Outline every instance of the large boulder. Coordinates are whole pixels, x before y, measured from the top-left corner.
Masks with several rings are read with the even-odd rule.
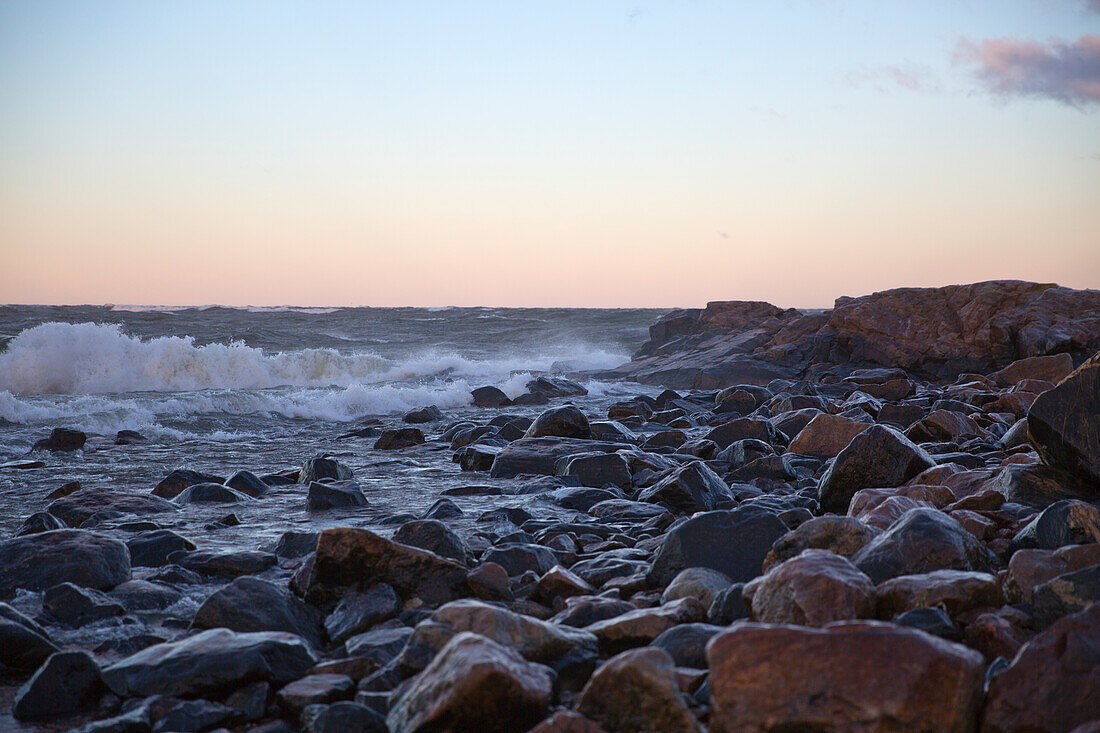
[[[997,560],[990,550],[947,514],[931,508],[917,508],[909,511],[889,529],[876,537],[853,557],[855,565],[877,583],[902,575],[913,575],[939,570],[957,570],[987,572],[995,569]]]
[[[874,425],[859,433],[837,456],[820,480],[818,490],[819,502],[822,510],[838,514],[846,514],[853,495],[861,489],[897,487],[936,464],[930,455],[894,429],[881,425]]]
[[[94,589],[109,589],[131,578],[131,565],[129,552],[123,542],[85,530],[61,529],[16,538],[0,543],[0,597],[10,596],[17,588],[40,591],[65,582]]]
[[[240,503],[252,501],[252,497],[222,484],[210,483],[202,483],[189,486],[172,499],[172,503],[181,506],[192,504]]]
[[[1096,493],[1100,493],[1100,352],[1083,364],[1055,387],[1042,393],[1030,407],[1027,417],[1029,439],[1045,463],[1073,474],[1090,485]]]
[[[600,724],[607,730],[625,733],[644,733],[650,731],[698,731],[700,727],[688,708],[679,687],[674,662],[664,650],[653,648],[626,651],[612,658],[597,670],[585,687],[577,704],[577,710],[588,718]]]
[[[92,516],[101,512],[118,512],[126,514],[143,515],[180,511],[177,506],[160,497],[106,489],[84,488],[74,493],[55,500],[45,509],[48,513],[60,519],[69,527],[78,527]]]
[[[191,628],[202,629],[224,628],[239,632],[280,631],[292,633],[302,637],[316,647],[321,645],[321,617],[315,609],[292,595],[284,588],[262,579],[251,577],[241,577],[214,593],[200,606],[191,623]]]
[[[1096,720],[1100,695],[1100,604],[1093,604],[1085,610],[1062,619],[1024,645],[1015,656],[1010,665],[995,676],[990,683],[982,716],[981,729],[982,733],[996,733],[1021,730],[1051,732],[1072,730],[1082,724]]]
[[[318,661],[306,642],[296,635],[280,632],[238,633],[222,628],[205,631],[178,641],[158,644],[147,648],[117,662],[101,671],[110,690],[121,697],[146,697],[151,695],[196,696],[215,696],[232,691],[251,682],[263,681],[281,685],[304,676]]]
[[[629,463],[625,457],[617,453],[597,453],[583,454],[563,459],[556,468],[557,475],[575,478],[581,486],[600,488],[610,485],[622,488],[629,488],[631,484],[631,473]]]
[[[368,502],[357,482],[353,480],[345,480],[343,481],[318,481],[310,483],[307,490],[307,510],[311,512],[340,508],[367,506]]]
[[[912,629],[871,621],[839,622],[823,629],[750,623],[739,624],[712,639],[708,646],[712,711],[710,726],[712,732],[797,730],[900,731],[940,731],[958,733],[973,730],[981,703],[984,661],[980,653]]]
[[[412,733],[416,731],[474,730],[490,733],[522,733],[537,723],[546,713],[552,693],[553,673],[547,667],[527,661],[514,651],[474,633],[461,633],[452,638],[391,707],[387,719],[390,730]]]
[[[546,476],[554,476],[560,461],[567,456],[590,453],[594,451],[605,452],[614,452],[625,446],[618,443],[570,438],[547,437],[529,438],[524,437],[512,442],[501,450],[494,459],[490,474],[494,478],[513,478],[521,474],[534,474]]]
[[[171,530],[163,529],[156,529],[136,533],[126,542],[131,558],[131,562],[134,567],[158,567],[168,564],[168,556],[175,552],[196,550],[196,546],[193,542]]]
[[[526,431],[525,437],[529,438],[548,437],[560,437],[586,439],[591,437],[591,429],[587,417],[576,407],[567,405],[548,409],[540,414]]]
[[[1030,602],[1033,589],[1059,576],[1095,565],[1100,565],[1100,544],[1062,547],[1056,550],[1035,550],[1027,549],[1014,552],[1009,560],[1007,574],[1004,580],[1004,589],[1006,597],[1012,602]]]
[[[62,452],[79,450],[83,447],[87,439],[87,435],[81,431],[64,428],[54,428],[48,437],[37,441],[32,445],[32,450],[45,450]]]
[[[693,461],[678,469],[651,486],[642,490],[638,496],[639,500],[663,505],[676,512],[689,514],[699,511],[710,511],[716,509],[719,503],[732,500],[728,485],[702,461]]]
[[[819,413],[797,434],[788,447],[789,453],[827,458],[834,457],[850,444],[852,439],[871,426],[868,423],[854,420],[844,416],[825,413]]]
[[[172,471],[158,483],[151,493],[155,496],[167,499],[174,498],[191,485],[202,483],[224,483],[225,478],[188,469],[177,469]]]
[[[747,506],[736,509],[707,512],[694,517],[668,532],[657,552],[646,579],[652,587],[665,587],[686,567],[703,567],[718,571],[734,582],[746,582],[761,574],[763,561],[775,541],[787,533],[786,525],[774,514],[757,506]]]
[[[353,475],[352,469],[334,458],[326,456],[317,456],[306,461],[298,474],[297,483],[306,485],[324,479],[330,479],[338,481],[349,480]]]
[[[864,524],[854,517],[833,515],[825,515],[808,520],[786,534],[775,542],[765,559],[763,568],[766,572],[772,565],[789,559],[808,549],[822,549],[847,557],[853,556],[877,535],[879,531]]]
[[[364,590],[371,585],[381,582],[389,584],[404,598],[418,598],[429,604],[445,602],[461,595],[465,588],[467,570],[461,565],[430,552],[398,543],[364,529],[338,527],[325,530],[319,535],[313,560],[302,567],[298,586],[309,601],[322,606],[332,603],[349,590]]]
[[[92,656],[83,651],[69,651],[53,654],[18,691],[12,709],[12,715],[19,720],[37,720],[66,717],[94,708],[106,690],[98,666]]]
[[[753,618],[765,623],[788,624],[819,627],[837,621],[871,617],[874,613],[874,587],[869,578],[846,558],[824,550],[810,549],[770,569],[766,575],[755,579],[744,587],[744,597],[750,601]]]
[[[1005,601],[998,579],[992,574],[952,570],[938,570],[926,574],[897,576],[880,584],[874,590],[875,607],[880,618],[890,619],[905,612],[924,607],[941,608],[953,617],[975,608],[998,607]]]
[[[988,375],[999,387],[1011,387],[1024,380],[1040,380],[1056,384],[1070,374],[1073,370],[1073,358],[1068,352],[1048,355],[1029,357],[1015,361],[1007,366]]]
[[[688,596],[651,608],[641,608],[589,625],[584,629],[597,637],[602,648],[612,652],[618,652],[629,648],[647,645],[668,630],[679,625],[704,621],[708,610],[696,598]]]

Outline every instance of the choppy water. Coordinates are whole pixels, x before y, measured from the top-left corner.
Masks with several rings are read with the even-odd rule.
[[[406,409],[435,403],[453,419],[472,416],[483,422],[496,413],[470,407],[468,394],[473,387],[494,383],[512,396],[522,393],[531,375],[612,367],[628,359],[662,311],[643,310],[456,308],[452,309],[382,308],[282,309],[0,306],[0,462],[26,457],[32,444],[59,425],[95,434],[82,452],[33,455],[47,463],[45,469],[0,471],[0,537],[12,536],[24,517],[45,507],[44,496],[68,480],[147,493],[173,468],[186,467],[226,476],[241,468],[264,473],[290,468],[321,451],[334,452],[353,468],[373,506],[367,510],[311,516],[304,511],[304,487],[281,489],[250,505],[197,507],[155,520],[185,532],[203,546],[260,546],[287,529],[352,523],[367,526],[391,512],[424,510],[447,488],[490,481],[482,474],[462,474],[439,444],[392,453],[371,450],[372,439],[335,440],[357,421],[374,416],[395,424]],[[594,417],[616,398],[648,389],[633,385],[589,383],[590,396],[577,402]],[[134,429],[151,439],[147,445],[113,446],[116,431]],[[232,510],[243,519],[240,528],[210,529],[204,525]],[[536,414],[540,408],[512,408],[510,414]],[[473,510],[494,500],[464,499]],[[423,426],[429,435],[443,426]]]

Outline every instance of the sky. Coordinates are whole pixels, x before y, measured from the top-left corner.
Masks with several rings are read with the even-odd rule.
[[[782,306],[827,307],[837,298],[892,288],[1014,278],[1100,289],[1100,0],[729,0],[534,2],[97,2],[6,0],[0,4],[0,302],[69,304],[695,306],[714,300],[767,300]]]

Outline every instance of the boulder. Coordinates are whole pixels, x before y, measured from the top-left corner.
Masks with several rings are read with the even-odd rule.
[[[697,731],[701,728],[688,708],[679,687],[675,666],[671,657],[661,649],[647,648],[626,651],[612,658],[597,670],[585,687],[577,703],[577,711],[609,730],[624,733],[644,733],[648,731]]]
[[[584,487],[602,488],[609,485],[624,488],[630,488],[632,478],[629,464],[625,457],[617,453],[601,453],[600,452],[564,458],[554,472],[559,476],[575,478]]]
[[[560,460],[568,455],[585,454],[595,451],[606,452],[613,452],[624,447],[622,444],[580,439],[547,437],[539,438],[522,438],[512,442],[498,453],[494,460],[490,474],[494,478],[514,478],[521,474],[533,474],[547,476],[553,476]]]
[[[384,429],[374,444],[374,450],[396,450],[406,448],[425,443],[425,438],[423,432],[417,428]]]
[[[60,529],[66,528],[66,524],[56,517],[45,511],[33,513],[24,520],[15,536],[22,536]]]
[[[1100,510],[1093,505],[1077,500],[1061,500],[1050,505],[1016,533],[1012,541],[1012,548],[1017,549],[1043,549],[1054,550],[1067,545],[1100,543]]]
[[[6,604],[0,602],[0,667],[23,670],[38,668],[51,654],[58,651],[47,631],[30,619]]]
[[[785,445],[788,441],[787,437],[783,434],[770,422],[764,419],[747,417],[738,418],[715,427],[704,435],[704,439],[714,442],[721,450],[735,442],[748,439],[760,440],[771,445]]]
[[[66,451],[74,451],[83,448],[87,439],[87,435],[80,431],[64,428],[54,428],[48,437],[35,442],[31,450]]]
[[[733,582],[746,582],[761,574],[764,559],[774,542],[787,533],[787,526],[774,514],[756,506],[745,506],[734,510],[707,512],[694,517],[667,533],[654,558],[647,580],[652,587],[666,587],[682,569],[690,567],[705,567],[722,573]]]
[[[537,575],[541,575],[549,571],[558,562],[555,554],[548,548],[541,545],[526,543],[504,543],[491,548],[482,556],[482,561],[496,563],[505,569],[510,577],[515,577],[529,571],[533,572]]]
[[[342,481],[351,479],[353,475],[352,469],[334,458],[326,456],[317,456],[306,461],[299,473],[297,483],[306,485],[324,479],[331,479],[335,481]]]
[[[196,550],[195,544],[188,539],[170,530],[164,529],[159,529],[135,533],[126,543],[130,555],[132,565],[136,567],[158,567],[168,564],[168,556],[175,552]]]
[[[1094,565],[1083,569],[1061,575],[1034,588],[1032,592],[1032,603],[1035,616],[1043,622],[1050,622],[1069,614],[1080,611],[1091,604],[1100,602],[1100,565]]]
[[[280,689],[276,695],[279,706],[292,716],[298,717],[306,706],[324,704],[348,699],[353,696],[356,688],[355,683],[350,677],[340,674],[311,674],[291,682]]]
[[[117,540],[85,530],[63,529],[14,538],[0,543],[0,597],[10,596],[17,588],[40,591],[65,582],[94,589],[109,589],[131,578],[130,556],[126,546]]]
[[[1042,393],[1031,406],[1027,416],[1029,438],[1043,461],[1052,466],[1069,472],[1088,484],[1094,493],[1100,493],[1100,352],[1091,358],[1053,388]]]
[[[1004,387],[1011,387],[1024,380],[1041,380],[1056,384],[1070,374],[1073,370],[1073,359],[1069,353],[1060,353],[1019,359],[987,376],[999,386]]]
[[[366,705],[348,701],[340,701],[332,704],[308,706],[302,711],[301,720],[305,733],[385,733],[387,729],[384,717],[376,710]]]
[[[976,608],[1002,606],[1005,601],[999,581],[993,574],[952,570],[939,570],[924,574],[898,576],[879,584],[874,591],[875,607],[880,618],[889,619],[908,611],[924,607],[939,607],[953,617]]]
[[[363,592],[350,592],[341,599],[332,613],[325,619],[324,624],[329,639],[335,643],[340,643],[352,636],[367,631],[372,627],[396,615],[399,610],[399,601],[392,587],[383,583],[372,586]]]
[[[352,480],[342,481],[314,481],[309,484],[307,492],[307,510],[313,512],[339,508],[365,506],[369,504],[356,481]]]
[[[527,430],[525,434],[525,438],[556,437],[586,439],[591,437],[591,430],[588,419],[578,408],[568,405],[548,409],[540,414]]]
[[[277,558],[274,554],[252,550],[228,551],[224,552],[198,550],[179,555],[173,555],[171,560],[187,570],[206,576],[232,579],[245,575],[255,575],[277,564]]]
[[[160,497],[104,489],[84,488],[58,499],[48,505],[46,511],[62,520],[68,527],[78,527],[94,515],[101,512],[118,512],[126,514],[143,515],[180,511],[177,506]]]
[[[820,480],[818,488],[818,498],[822,510],[845,515],[853,495],[860,489],[899,486],[935,464],[930,455],[894,429],[881,425],[874,425],[859,433],[837,456]]]
[[[43,610],[62,623],[72,626],[79,626],[107,618],[124,615],[126,609],[99,590],[81,588],[69,582],[65,582],[47,589],[43,596]]]
[[[225,485],[231,488],[254,498],[260,498],[264,496],[270,487],[259,477],[253,473],[245,470],[241,470],[233,474],[230,478],[225,481]]]
[[[771,568],[766,575],[755,579],[745,586],[744,595],[751,607],[753,618],[765,623],[802,625],[819,627],[837,621],[872,617],[874,612],[874,587],[869,578],[846,558],[824,550],[810,549]]]
[[[790,453],[828,458],[836,456],[858,435],[871,426],[866,422],[862,422],[838,415],[819,413],[797,434],[787,448]]]
[[[321,646],[321,619],[316,610],[290,594],[286,589],[268,581],[251,577],[241,577],[209,596],[195,614],[191,624],[192,629],[210,629],[223,628],[238,632],[287,632],[302,637],[316,648]]]
[[[707,665],[705,650],[707,644],[711,638],[722,631],[725,627],[706,623],[688,623],[671,627],[659,635],[649,646],[664,650],[672,659],[677,667],[684,667],[694,669],[706,669]]]
[[[511,401],[503,391],[496,387],[492,386],[483,386],[472,390],[471,396],[474,407],[498,407],[511,405]]]
[[[720,572],[704,567],[689,567],[678,573],[662,594],[661,603],[667,603],[685,597],[693,597],[705,607],[710,608],[716,595],[731,585],[731,580]]]
[[[404,413],[402,417],[403,422],[411,424],[421,424],[443,420],[444,416],[441,410],[435,405],[431,405],[425,407],[415,408]]]
[[[83,651],[67,651],[53,654],[17,692],[11,714],[18,720],[39,720],[65,717],[94,709],[106,690],[98,666],[92,656]]]
[[[642,608],[591,624],[583,629],[597,637],[601,647],[612,652],[647,645],[668,629],[681,624],[704,621],[708,610],[693,597],[686,597],[652,608]]]
[[[1006,465],[995,475],[983,484],[983,489],[996,491],[1004,495],[1007,501],[1042,510],[1056,502],[1069,499],[1093,501],[1097,498],[1091,488],[1073,474],[1061,469],[1041,464],[1026,463]]]
[[[170,501],[179,506],[202,503],[241,503],[252,501],[252,497],[221,484],[209,483],[202,483],[189,486]]]
[[[149,647],[102,670],[103,678],[112,692],[121,697],[146,697],[152,695],[195,696],[215,696],[229,692],[244,685],[261,680],[280,685],[304,676],[317,661],[309,647],[299,636],[281,632],[238,633],[221,628],[205,631],[178,641],[159,644]]]
[[[699,511],[710,511],[716,509],[718,504],[732,499],[728,486],[717,474],[701,461],[693,461],[678,469],[651,486],[642,490],[638,495],[639,500],[652,503],[659,503],[676,512],[689,514]]]
[[[786,534],[776,541],[764,560],[763,570],[766,571],[775,564],[789,559],[808,549],[820,549],[829,551],[845,557],[853,556],[876,536],[880,533],[851,516],[826,515],[808,520]]]
[[[911,575],[946,569],[985,572],[995,569],[998,560],[984,545],[947,514],[931,508],[917,508],[911,510],[889,529],[876,537],[853,557],[854,564],[877,584],[900,575]]]
[[[152,492],[153,496],[168,499],[174,498],[185,489],[192,485],[202,483],[224,483],[225,479],[217,476],[187,469],[175,469],[159,482]]]
[[[561,377],[553,377],[541,376],[528,382],[526,386],[530,393],[543,395],[550,397],[584,396],[588,394],[588,390],[577,382]]]
[[[1100,604],[1094,604],[1083,611],[1063,618],[1025,644],[1006,668],[991,679],[982,716],[980,730],[984,733],[994,733],[1023,730],[1034,731],[1069,731],[1080,725],[1096,719],[1097,702],[1100,698]]]
[[[1009,561],[1007,574],[1004,580],[1005,596],[1013,603],[1031,603],[1032,589],[1061,575],[1083,569],[1090,566],[1100,564],[1100,543],[1087,545],[1063,547],[1057,550],[1020,550],[1013,553]]]
[[[393,540],[398,543],[426,550],[440,556],[465,564],[469,551],[464,541],[441,522],[435,519],[426,519],[408,521],[401,525],[393,536]]]
[[[522,733],[537,723],[546,713],[552,693],[553,673],[547,667],[525,660],[514,651],[474,633],[460,633],[451,640],[393,704],[387,717],[389,729],[395,731],[479,730],[488,733]]]
[[[712,709],[710,728],[714,733],[779,730],[940,731],[962,733],[973,730],[981,702],[985,661],[979,653],[913,629],[870,621],[836,623],[823,629],[750,623],[737,624],[710,641],[707,651]]]

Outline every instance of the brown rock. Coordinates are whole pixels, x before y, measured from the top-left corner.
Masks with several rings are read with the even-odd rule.
[[[897,487],[936,464],[930,455],[895,430],[881,425],[874,425],[857,435],[837,456],[820,480],[818,491],[818,497],[823,511],[843,514],[847,512],[852,496],[861,489]]]
[[[851,516],[824,515],[805,522],[776,541],[764,561],[762,569],[766,572],[777,563],[792,558],[807,549],[822,549],[847,557],[851,557],[880,533]]]
[[[816,416],[801,430],[787,448],[790,453],[823,457],[833,457],[845,448],[855,436],[870,427],[868,423],[860,422],[838,415],[823,413]]]
[[[1100,544],[1069,546],[1054,550],[1029,549],[1019,550],[1013,553],[1008,565],[1008,571],[1004,582],[1005,594],[1011,602],[1019,602],[1030,603],[1033,589],[1061,575],[1083,569],[1100,563]]]
[[[652,648],[628,650],[614,657],[597,670],[585,687],[577,704],[578,711],[612,731],[619,733],[641,733],[649,731],[688,732],[699,731],[700,727],[685,704],[678,683],[675,666],[671,657],[663,650]]]
[[[723,574],[709,568],[693,567],[681,571],[673,580],[661,595],[661,604],[667,603],[686,597],[695,597],[704,607],[709,608],[715,597],[719,592],[731,585],[731,580]]]
[[[843,622],[821,629],[748,623],[735,626],[711,640],[707,650],[713,708],[710,724],[711,732],[808,730],[960,732],[973,730],[981,699],[984,662],[979,653],[913,629],[875,622]]]
[[[1045,463],[1073,474],[1090,485],[1093,493],[1100,493],[1100,352],[1083,364],[1054,388],[1043,393],[1036,399],[1028,413],[1028,430],[1029,438]]]
[[[1067,353],[1046,355],[1025,358],[1013,362],[1007,366],[988,375],[998,386],[1009,387],[1025,380],[1041,380],[1053,383],[1059,382],[1071,373],[1073,369],[1073,358]]]
[[[873,615],[873,583],[846,558],[824,550],[810,549],[770,569],[767,574],[745,585],[744,596],[751,605],[753,618],[766,623],[823,626],[835,621],[869,617]]]
[[[618,651],[648,644],[663,632],[675,625],[701,621],[706,618],[707,610],[698,600],[690,596],[653,608],[643,608],[589,625],[584,630],[593,634],[598,638],[601,646],[612,651]]]
[[[1004,601],[1001,589],[996,577],[987,573],[969,572],[950,570],[940,570],[924,574],[895,577],[882,583],[875,588],[874,595],[877,612],[880,618],[889,619],[908,610],[921,607],[940,607],[953,617],[965,611],[980,607],[1000,606]]]
[[[853,562],[876,583],[901,575],[909,575],[947,569],[989,572],[997,564],[997,560],[990,550],[972,536],[956,521],[944,513],[928,508],[919,508],[911,510],[888,530],[875,538],[853,557]]]

